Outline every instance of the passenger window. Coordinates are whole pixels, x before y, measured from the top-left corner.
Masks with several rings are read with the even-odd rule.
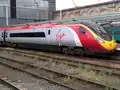
[[[43,32],[34,32],[30,33],[26,32],[28,33],[10,33],[10,37],[45,37],[45,33]]]
[[[86,30],[85,28],[81,27],[80,28],[80,32],[83,34],[85,34]]]
[[[48,35],[50,35],[50,30],[48,30]]]

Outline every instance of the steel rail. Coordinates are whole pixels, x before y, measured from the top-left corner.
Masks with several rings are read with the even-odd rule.
[[[51,60],[52,62],[55,62],[55,63],[62,63],[73,67],[76,67],[77,68],[77,67],[80,67],[81,64],[83,66],[83,64],[80,63],[77,63],[77,62],[69,62],[65,60],[61,60],[61,59],[59,60],[59,59],[53,59],[53,58],[49,58],[49,57],[42,57],[41,56],[37,60],[40,60],[40,61],[46,61],[49,62]],[[94,65],[96,68],[92,68],[91,70],[93,70],[98,72],[102,71],[102,72],[110,73],[112,75],[120,76],[120,72],[117,72],[116,71],[111,73],[111,71],[109,72],[110,68],[106,68],[109,69],[107,72],[106,70],[102,70],[100,69],[101,66],[99,66],[99,69],[97,65]],[[26,57],[34,58],[35,56],[34,54],[33,55],[25,55],[23,53],[15,53],[15,55],[27,56]],[[87,63],[86,65],[88,65]],[[49,59],[51,59],[49,60]],[[83,68],[85,68],[83,67]],[[92,66],[93,66],[93,65]],[[112,68],[113,69],[113,68]]]
[[[67,85],[54,80],[50,79],[46,77],[35,74],[32,72],[27,71],[24,69],[22,69],[13,65],[11,65],[7,62],[0,60],[0,64],[1,64],[8,67],[13,69],[16,70],[26,73],[27,73],[27,74],[39,79],[43,79],[51,83],[56,84],[63,87],[68,88],[70,90],[76,90],[76,89]],[[21,65],[26,65],[23,63],[15,61],[11,60],[13,59],[3,58],[5,57],[0,57],[0,58],[8,61],[8,60],[15,63],[19,63],[20,64],[21,63]],[[33,67],[33,66],[32,65],[32,67]]]
[[[3,78],[0,78],[0,82],[3,84],[4,84],[10,88],[14,89],[15,90],[22,90],[22,89],[13,84],[7,80]]]
[[[114,67],[109,66],[111,67],[107,66],[107,65],[111,65],[109,64],[110,62],[100,61],[96,60],[97,61],[93,60],[89,60],[88,57],[86,61],[84,58],[84,62],[82,59],[76,60],[72,60],[71,58],[67,59],[69,58],[65,58],[59,57],[61,58],[54,56],[50,55],[46,55],[42,53],[41,55],[41,53],[37,53],[32,51],[31,53],[31,51],[29,52],[25,50],[26,51],[21,51],[17,49],[18,50],[14,49],[16,50],[12,49],[14,50],[10,49],[8,49],[0,48],[0,50],[6,50],[7,52],[10,51],[15,53],[13,54],[20,55],[21,55],[34,58],[34,57],[38,56],[39,58],[38,59],[40,60],[49,61],[48,58],[50,59],[50,57],[53,62],[61,63],[61,62],[68,65],[76,67],[80,67],[80,65],[84,66],[82,64],[95,66],[97,68],[92,68],[92,70],[99,72],[101,71],[111,75],[120,76],[120,72],[116,72],[116,70],[114,71],[112,70],[112,74],[110,69],[112,68],[113,70],[114,68]],[[101,70],[100,67],[105,67],[105,68],[109,70],[107,71],[108,70],[104,71],[106,70]],[[118,64],[117,65],[119,67],[120,65],[120,63],[119,65],[117,62],[115,62],[113,63],[111,61],[112,65],[113,66],[114,63],[115,63],[115,66],[116,66],[116,63]],[[116,69],[120,69],[119,68],[115,68]],[[101,63],[103,64],[98,64]],[[86,62],[87,60],[87,64]]]
[[[67,57],[66,56],[60,57],[60,54],[59,56],[55,56],[54,54],[54,56],[50,54],[48,55],[47,55],[44,53],[38,53],[31,51],[25,51],[27,50],[22,51],[17,49],[18,50],[14,49],[15,50],[10,49],[0,48],[0,50],[3,50],[8,52],[8,51],[20,53],[24,53],[24,55],[28,56],[25,54],[30,54],[31,56],[35,55],[41,57],[39,56],[46,57],[56,59],[62,61],[66,61],[71,63],[71,62],[79,64],[77,63],[80,63],[87,64],[99,66],[105,67],[109,68],[120,69],[120,64],[117,62],[109,62],[109,60],[107,61],[102,60],[104,61],[101,60],[93,60],[95,59],[89,60],[91,58],[84,58],[80,59],[82,58]]]

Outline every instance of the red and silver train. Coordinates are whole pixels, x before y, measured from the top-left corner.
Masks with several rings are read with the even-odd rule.
[[[58,50],[62,52],[69,53],[85,54],[88,53],[109,53],[115,51],[117,45],[113,38],[104,28],[97,24],[91,21],[83,21],[85,20],[74,23],[68,24],[58,24],[54,23],[44,24],[36,24],[20,26],[10,27],[4,28],[0,28],[0,41],[2,45],[3,43],[8,45],[14,44],[17,46],[21,46],[21,47],[38,49],[53,50]]]

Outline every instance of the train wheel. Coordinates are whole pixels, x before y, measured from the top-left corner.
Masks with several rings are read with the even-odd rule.
[[[95,53],[93,52],[92,52],[86,48],[84,49],[87,56],[88,55],[93,55]]]
[[[4,47],[5,45],[4,41],[3,43],[2,41],[0,44],[1,47]]]
[[[15,48],[15,44],[13,43],[11,43],[11,47],[14,48]]]
[[[62,53],[62,48],[60,47],[59,46],[57,51],[60,53]]]
[[[62,51],[65,55],[69,54],[74,55],[75,54],[74,47],[64,47],[62,50]]]
[[[68,53],[74,55],[75,54],[74,47],[69,47],[68,49]]]
[[[0,43],[0,46],[2,46],[2,43]]]
[[[69,48],[66,47],[62,48],[62,54],[63,52],[66,56],[68,53],[68,49]]]
[[[81,56],[85,55],[85,51],[82,49],[74,49],[76,55],[81,55]]]

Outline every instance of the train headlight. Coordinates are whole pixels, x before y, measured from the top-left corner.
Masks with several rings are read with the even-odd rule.
[[[115,42],[116,42],[115,38],[114,41]]]
[[[102,39],[98,38],[95,39],[100,43],[105,43]]]
[[[114,42],[117,42],[115,41],[117,40],[113,39]]]

